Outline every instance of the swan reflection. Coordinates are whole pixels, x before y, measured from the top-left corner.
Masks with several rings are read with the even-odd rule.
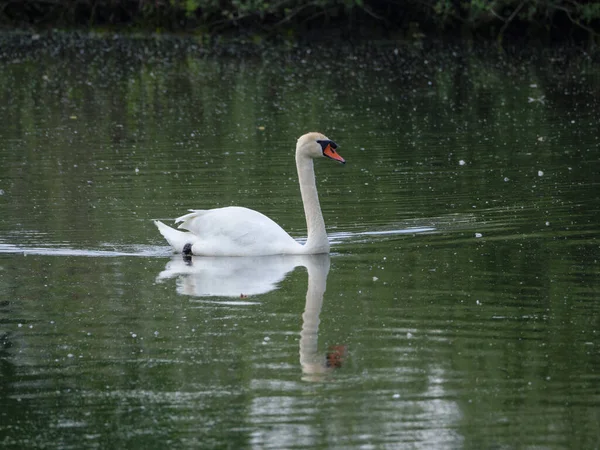
[[[215,296],[224,297],[241,297],[264,294],[276,289],[285,276],[297,266],[307,266],[305,261],[309,256],[291,256],[287,255],[244,257],[190,257],[186,258],[176,254],[158,276],[157,282],[177,277],[177,292],[180,294],[201,297]]]
[[[308,274],[308,283],[305,306],[302,316],[303,322],[300,334],[300,362],[303,373],[303,379],[307,381],[319,381],[329,372],[341,366],[346,352],[345,346],[332,346],[326,355],[318,353],[318,336],[320,317],[330,264],[329,254],[320,255],[288,255],[245,257],[199,257],[183,258],[179,255],[174,256],[157,278],[157,282],[177,277],[177,290],[179,294],[201,297],[213,296],[242,298],[267,293],[276,289],[287,274],[299,266],[306,267]]]

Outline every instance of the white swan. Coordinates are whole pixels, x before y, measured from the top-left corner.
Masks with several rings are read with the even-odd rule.
[[[312,132],[300,137],[297,142],[295,156],[301,195],[304,207],[307,225],[307,239],[304,245],[297,242],[275,222],[259,212],[244,207],[228,207],[206,210],[191,210],[192,212],[176,219],[174,223],[180,223],[179,228],[188,231],[178,231],[158,221],[154,221],[160,232],[177,253],[211,256],[251,256],[285,254],[316,254],[329,252],[329,243],[319,202],[314,173],[313,158],[326,157],[344,163],[344,159],[336,152],[337,144],[320,133]]]

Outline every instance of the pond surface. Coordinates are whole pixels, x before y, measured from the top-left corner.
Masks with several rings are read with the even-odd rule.
[[[600,437],[600,68],[584,56],[522,57],[452,49],[432,53],[412,44],[332,51],[317,47],[249,55],[207,55],[194,43],[74,37],[68,44],[22,35],[0,54],[0,443],[3,448],[469,448],[598,448]],[[319,194],[333,252],[328,257],[194,258],[190,263],[173,256],[151,219],[170,221],[192,208],[243,205],[267,214],[300,240],[306,233],[293,156],[296,137],[316,129],[337,142],[347,165],[316,161]]]

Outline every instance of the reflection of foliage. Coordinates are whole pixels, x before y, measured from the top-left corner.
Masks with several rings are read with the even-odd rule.
[[[303,28],[335,22],[340,26],[352,28],[354,24],[370,24],[374,30],[383,25],[388,29],[408,30],[412,35],[416,25],[426,28],[464,29],[501,38],[507,32],[522,32],[523,28],[538,32],[542,30],[582,30],[597,37],[600,26],[600,3],[590,0],[471,0],[467,1],[449,0],[413,0],[409,1],[389,0],[316,0],[310,1],[288,0],[131,0],[119,2],[112,0],[57,1],[24,0],[20,2],[8,2],[0,10],[0,20],[9,24],[68,25],[116,26],[124,24],[153,29],[192,29],[206,31],[250,29],[256,31],[267,31]]]
[[[366,147],[382,145],[389,153],[348,150],[356,167],[415,165],[421,161],[426,148],[435,164],[448,159],[448,147],[460,149],[467,160],[477,160],[482,147],[495,158],[486,169],[492,170],[501,159],[510,170],[522,162],[516,155],[522,146],[512,138],[545,146],[538,138],[553,134],[547,116],[553,110],[540,103],[530,104],[528,98],[546,98],[547,106],[561,101],[588,104],[600,91],[596,68],[584,58],[565,53],[572,61],[558,62],[560,54],[512,64],[498,56],[461,52],[454,54],[404,48],[396,54],[394,48],[310,49],[285,50],[260,57],[205,57],[192,39],[185,48],[183,39],[79,39],[61,46],[56,32],[51,37],[34,39],[39,51],[16,56],[0,69],[0,139],[7,143],[6,158],[0,166],[0,179],[12,179],[14,184],[1,186],[8,194],[2,197],[15,212],[21,209],[23,197],[32,205],[50,205],[69,214],[44,214],[44,207],[32,208],[28,214],[43,229],[57,230],[54,239],[70,240],[72,230],[87,230],[80,239],[103,243],[120,235],[124,242],[136,242],[136,231],[127,225],[132,211],[143,211],[147,218],[165,218],[190,208],[243,204],[277,217],[286,209],[294,210],[284,224],[293,233],[306,227],[299,209],[292,154],[294,139],[305,131],[318,128],[339,141],[343,149],[353,140]],[[378,214],[377,187],[369,172],[359,174],[360,193],[353,193],[354,222]],[[482,189],[490,183],[488,172],[482,171],[456,192],[456,198],[466,198],[475,185]],[[379,141],[382,135],[397,142],[392,148],[411,147],[415,150],[401,157]],[[429,216],[444,208],[448,198],[435,196],[428,200]],[[115,187],[123,176],[127,181],[126,196]],[[322,202],[325,212],[336,195],[323,195]],[[318,172],[324,179],[334,166],[323,165]],[[536,155],[547,159],[542,165],[551,166],[551,153]],[[444,145],[434,140],[445,129]],[[525,189],[521,198],[528,198],[533,194]],[[344,189],[329,183],[327,190]],[[10,55],[9,46],[3,42],[2,49]],[[401,192],[418,198],[418,192]],[[585,83],[576,82],[588,73]],[[189,192],[206,193],[190,197]]]

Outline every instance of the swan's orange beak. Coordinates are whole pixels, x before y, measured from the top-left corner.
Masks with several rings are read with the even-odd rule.
[[[341,157],[331,145],[332,144],[328,144],[326,148],[323,151],[323,155],[331,159],[338,161],[343,164],[345,164],[345,161],[343,157]]]

